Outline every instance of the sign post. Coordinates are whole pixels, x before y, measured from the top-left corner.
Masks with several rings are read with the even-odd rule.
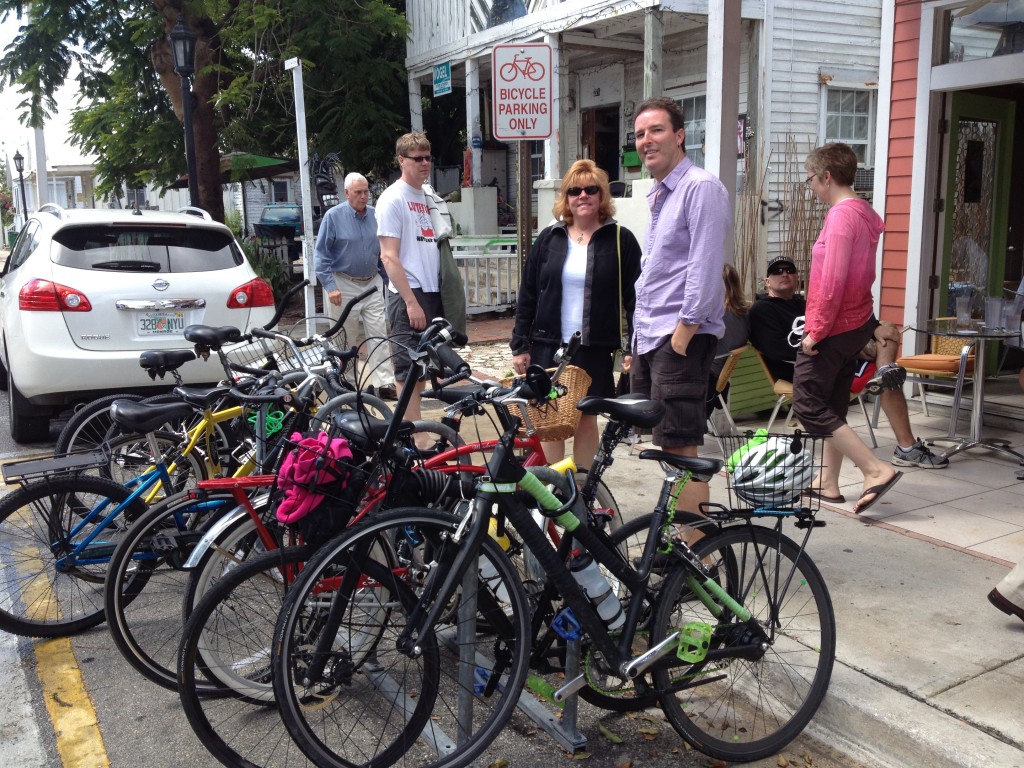
[[[518,178],[517,211],[517,250],[521,268],[531,244],[530,155],[525,141],[550,139],[553,129],[552,106],[553,48],[547,44],[496,45],[492,52],[492,67],[493,135],[497,140],[518,142],[517,153]]]

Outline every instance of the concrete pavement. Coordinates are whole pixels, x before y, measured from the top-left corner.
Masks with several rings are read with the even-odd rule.
[[[875,507],[859,516],[850,511],[861,490],[859,472],[847,463],[842,473],[845,504],[825,504],[819,516],[828,525],[815,531],[807,548],[829,585],[837,621],[837,660],[828,696],[808,730],[812,736],[846,753],[852,760],[874,766],[983,766],[1024,768],[1024,622],[1001,613],[988,603],[986,595],[1024,553],[1024,508],[1016,462],[1004,454],[975,450],[952,457],[948,468],[940,470],[904,469],[904,477]],[[639,514],[652,508],[660,485],[659,473],[621,446],[607,480],[625,514]],[[511,320],[471,321],[469,362],[477,369],[501,376],[511,367],[508,348]],[[916,435],[924,439],[945,435],[949,416],[935,408],[927,418],[911,400],[911,419]],[[876,432],[878,457],[889,460],[895,441],[883,418]],[[1012,428],[986,428],[986,437],[1002,437],[1019,446],[1024,436]],[[725,478],[712,481],[712,501],[726,502]],[[863,417],[851,408],[851,425],[867,439]],[[717,443],[709,437],[702,454],[721,455]],[[765,425],[753,418],[739,424],[741,431]]]

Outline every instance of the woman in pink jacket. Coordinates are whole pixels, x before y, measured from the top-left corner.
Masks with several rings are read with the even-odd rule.
[[[849,457],[864,474],[864,489],[853,510],[861,513],[878,501],[896,482],[902,474],[877,458],[846,421],[857,354],[880,326],[873,313],[872,285],[875,279],[875,253],[884,225],[880,216],[852,190],[858,160],[851,147],[837,142],[814,149],[806,159],[807,185],[820,201],[830,206],[822,230],[812,249],[804,337],[795,363],[793,408],[807,432],[832,435],[825,443],[824,466],[812,489],[823,497],[840,497],[839,474],[843,457]]]

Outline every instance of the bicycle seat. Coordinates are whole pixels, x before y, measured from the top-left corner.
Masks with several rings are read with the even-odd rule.
[[[193,406],[205,408],[231,393],[233,387],[226,385],[211,387],[179,386],[172,390],[174,394]]]
[[[337,415],[333,419],[333,424],[342,434],[347,439],[364,453],[372,453],[386,433],[389,422],[369,415],[363,412],[347,411]],[[403,427],[411,426],[411,422],[403,422]]]
[[[604,414],[617,421],[640,427],[651,427],[657,424],[662,420],[664,413],[664,407],[656,401],[640,398],[635,395],[624,395],[618,398],[603,398],[588,396],[581,399],[577,405],[577,409],[586,414],[594,415],[599,414]]]
[[[242,341],[242,334],[238,328],[231,326],[214,327],[202,325],[190,325],[184,329],[183,334],[185,339],[190,342],[203,345],[212,349],[218,349],[225,344]]]
[[[148,372],[152,379],[158,375],[162,378],[167,372],[175,370],[185,363],[197,359],[194,350],[152,350],[141,353],[139,359],[140,366]]]
[[[149,404],[126,400],[115,400],[110,407],[110,415],[112,420],[128,433],[147,433],[155,430],[169,421],[193,416],[195,412],[194,407],[188,403]]]
[[[677,469],[688,471],[693,475],[692,479],[701,482],[706,482],[719,473],[724,464],[723,460],[700,457],[683,456],[655,449],[644,449],[639,455],[640,460],[657,460],[670,465]]]

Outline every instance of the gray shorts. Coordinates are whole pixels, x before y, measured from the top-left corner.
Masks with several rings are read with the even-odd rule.
[[[386,290],[387,312],[392,359],[396,380],[403,381],[407,379],[412,363],[409,353],[418,343],[422,330],[411,329],[405,301],[396,293]],[[415,298],[424,312],[428,323],[436,317],[443,317],[443,307],[440,292],[424,292],[418,288],[412,288]]]
[[[703,436],[706,430],[706,403],[708,378],[717,347],[717,340],[712,334],[697,334],[691,339],[685,356],[675,353],[668,339],[655,350],[633,357],[630,372],[630,392],[661,402],[666,409],[662,422],[653,428],[653,443],[664,449],[703,445]]]

